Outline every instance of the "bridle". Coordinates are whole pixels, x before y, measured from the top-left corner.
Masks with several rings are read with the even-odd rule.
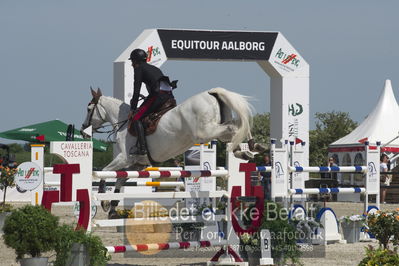
[[[98,106],[98,100],[93,99],[88,105],[89,107],[92,104],[94,104],[94,106],[91,111],[89,115],[89,117],[87,125],[82,125],[87,128],[88,126],[92,125],[92,121],[94,113],[97,111],[99,117],[103,123],[107,122],[103,117],[100,112]],[[99,132],[98,129],[106,127],[107,126],[99,126],[101,127],[93,128],[93,131],[98,133],[102,133],[104,132]]]
[[[121,130],[128,121],[128,119],[120,121],[119,121],[115,123],[107,125],[102,125],[96,128],[93,128],[93,132],[100,133],[109,133],[108,138],[107,136],[108,141],[113,142],[111,141],[110,140],[111,136]],[[97,112],[99,117],[103,123],[102,124],[107,122],[103,116],[102,116],[100,111],[98,107],[99,98],[95,97],[93,97],[93,99],[89,102],[88,106],[89,106],[94,103],[94,106],[91,111],[89,115],[89,117],[87,125],[83,123],[81,127],[86,128],[93,124],[92,123],[94,112]],[[98,130],[112,125],[112,130],[108,130],[102,131]],[[140,94],[139,96],[139,100],[144,100],[148,97],[143,96],[145,95]]]
[[[129,120],[125,119],[127,120],[119,121],[118,122],[108,125],[102,125],[93,129],[93,132],[100,133],[110,133],[108,137],[108,139],[114,134],[118,132],[127,122]],[[94,99],[87,105],[90,106],[91,104],[95,104],[91,111],[89,115],[89,117],[87,125],[81,125],[86,128],[91,125],[92,125],[92,121],[94,113],[96,112],[103,123],[100,124],[102,124],[107,122],[103,116],[102,116],[100,111],[98,107],[98,100]],[[109,126],[113,126],[111,130],[101,131],[98,129],[104,128]]]

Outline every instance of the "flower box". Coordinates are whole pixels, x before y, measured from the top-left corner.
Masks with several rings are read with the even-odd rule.
[[[344,238],[347,242],[348,243],[354,243],[359,242],[361,229],[363,226],[363,222],[361,221],[352,221],[348,222],[342,222],[341,225],[342,230],[344,237]]]

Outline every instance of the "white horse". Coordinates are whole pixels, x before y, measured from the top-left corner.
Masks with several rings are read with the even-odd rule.
[[[225,142],[232,142],[232,147],[238,147],[245,138],[252,139],[250,128],[252,120],[251,106],[245,96],[220,88],[215,88],[196,95],[188,99],[181,104],[167,112],[161,119],[154,133],[146,137],[147,148],[152,159],[157,162],[162,162],[181,154],[197,143],[205,143],[215,139]],[[93,98],[88,107],[87,116],[82,126],[82,131],[92,125],[94,133],[107,122],[114,126],[117,153],[113,160],[102,169],[106,171],[112,171],[125,169],[134,170],[142,170],[149,162],[147,156],[133,156],[129,155],[131,148],[135,149],[137,139],[128,132],[126,122],[122,126],[121,121],[126,121],[131,107],[120,100],[102,95],[98,88],[97,92],[91,89]],[[248,159],[254,157],[250,152],[242,152],[236,149],[235,156]],[[118,179],[115,189],[117,193],[127,179]],[[256,148],[262,149],[261,145],[255,144]]]

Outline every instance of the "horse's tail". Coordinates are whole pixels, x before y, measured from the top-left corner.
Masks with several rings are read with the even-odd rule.
[[[231,140],[232,144],[231,149],[233,149],[239,145],[244,139],[250,135],[250,133],[252,122],[252,111],[253,107],[251,105],[247,100],[248,97],[227,90],[222,88],[214,88],[209,91],[210,94],[217,96],[218,100],[222,102],[226,106],[220,106],[222,115],[226,109],[227,106],[231,118],[231,111],[236,115],[233,118],[234,123],[238,128]],[[222,122],[228,122],[223,120],[225,119],[222,118]]]

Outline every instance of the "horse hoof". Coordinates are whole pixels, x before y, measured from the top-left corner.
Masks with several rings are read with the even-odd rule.
[[[104,212],[108,212],[110,209],[110,201],[101,201],[101,206]]]
[[[250,151],[254,151],[255,150],[255,146],[256,144],[254,140],[255,139],[250,139],[248,142],[248,147]]]
[[[254,159],[254,155],[251,152],[247,151],[236,151],[235,153],[234,151],[234,156],[237,158],[244,160],[249,160]]]
[[[254,151],[258,152],[259,153],[264,153],[268,148],[268,147],[262,144],[258,143],[257,142],[254,146]]]
[[[120,217],[116,211],[115,210],[111,210],[108,214],[108,219],[119,219]]]

